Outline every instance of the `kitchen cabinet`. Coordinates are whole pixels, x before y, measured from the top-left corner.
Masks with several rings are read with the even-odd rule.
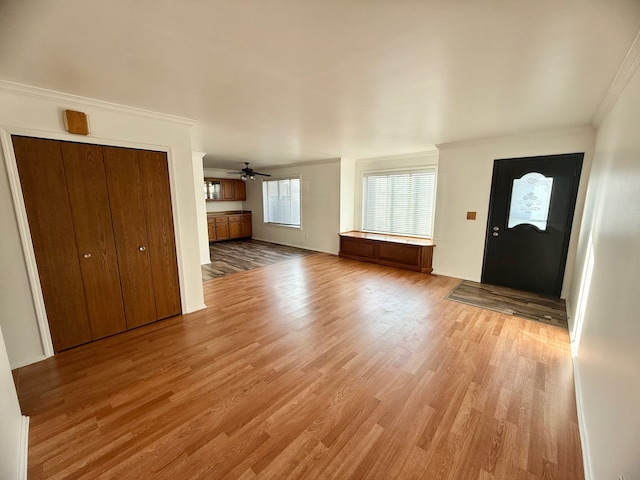
[[[203,185],[203,193],[206,201],[246,201],[246,187],[244,181],[235,179],[213,178],[205,178]]]
[[[209,242],[213,242],[231,239],[244,238],[250,238],[252,234],[251,221],[251,212],[222,212],[218,213],[208,213],[208,226]]]

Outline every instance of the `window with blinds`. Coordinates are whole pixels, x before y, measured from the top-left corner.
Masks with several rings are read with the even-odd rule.
[[[268,180],[263,180],[263,196],[264,222],[269,223],[296,227],[300,227],[300,180],[298,176],[292,178],[288,178]]]
[[[435,168],[416,170],[392,172],[372,172],[363,174],[362,221],[362,230],[366,232],[392,234],[432,238],[432,233],[434,212],[436,172]]]

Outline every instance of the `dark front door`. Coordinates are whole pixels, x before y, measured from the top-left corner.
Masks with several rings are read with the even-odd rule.
[[[584,153],[572,154],[495,160],[494,165],[485,248],[482,282],[552,295],[560,297],[570,234]]]

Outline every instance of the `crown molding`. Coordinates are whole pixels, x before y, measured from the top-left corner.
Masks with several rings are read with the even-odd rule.
[[[296,168],[308,166],[321,165],[336,163],[340,162],[342,158],[317,159],[306,161],[296,162],[288,164],[282,164],[270,166],[266,166],[258,167],[262,170],[274,170],[290,168]]]
[[[140,117],[149,118],[191,126],[195,124],[195,120],[187,118],[143,109],[100,100],[75,95],[43,88],[31,86],[4,80],[0,80],[0,91],[39,99],[51,102],[60,103],[67,105],[80,106],[86,106]]]
[[[637,69],[640,64],[640,30],[631,45],[624,60],[620,66],[604,98],[598,107],[592,119],[592,125],[598,127],[603,121],[622,93],[627,84]]]
[[[440,150],[487,144],[503,141],[521,141],[525,140],[551,136],[587,133],[594,133],[594,129],[592,125],[581,125],[579,126],[562,128],[507,135],[503,135],[456,141],[438,144],[435,146]]]
[[[370,161],[388,161],[408,159],[412,158],[428,156],[438,156],[438,150],[434,145],[434,150],[428,150],[401,154],[373,157],[358,158],[354,159],[356,163]]]

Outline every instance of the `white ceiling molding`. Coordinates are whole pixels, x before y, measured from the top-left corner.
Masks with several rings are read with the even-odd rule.
[[[156,112],[114,103],[70,94],[8,81],[0,80],[0,91],[4,91],[24,96],[33,97],[56,103],[61,103],[67,106],[85,106],[122,113],[135,116],[149,118],[191,126],[195,124],[195,120],[173,115]]]
[[[510,141],[519,142],[527,139],[563,135],[578,134],[582,132],[591,133],[595,130],[592,125],[583,125],[581,126],[548,130],[511,135],[504,135],[466,140],[437,144],[436,147],[440,150],[471,146],[476,145],[488,144],[503,141]]]
[[[329,158],[327,159],[320,159],[302,162],[298,162],[287,164],[283,164],[271,166],[264,166],[258,168],[265,170],[284,169],[284,168],[308,166],[336,163],[341,162],[341,158]]]
[[[598,107],[591,123],[596,127],[600,125],[621,94],[630,79],[640,64],[640,31],[639,31],[632,44],[625,58],[611,84],[603,100]]]
[[[362,162],[381,161],[388,161],[408,159],[413,158],[420,157],[437,156],[439,152],[435,147],[433,150],[428,150],[416,152],[385,156],[360,158],[355,159],[356,163]]]

